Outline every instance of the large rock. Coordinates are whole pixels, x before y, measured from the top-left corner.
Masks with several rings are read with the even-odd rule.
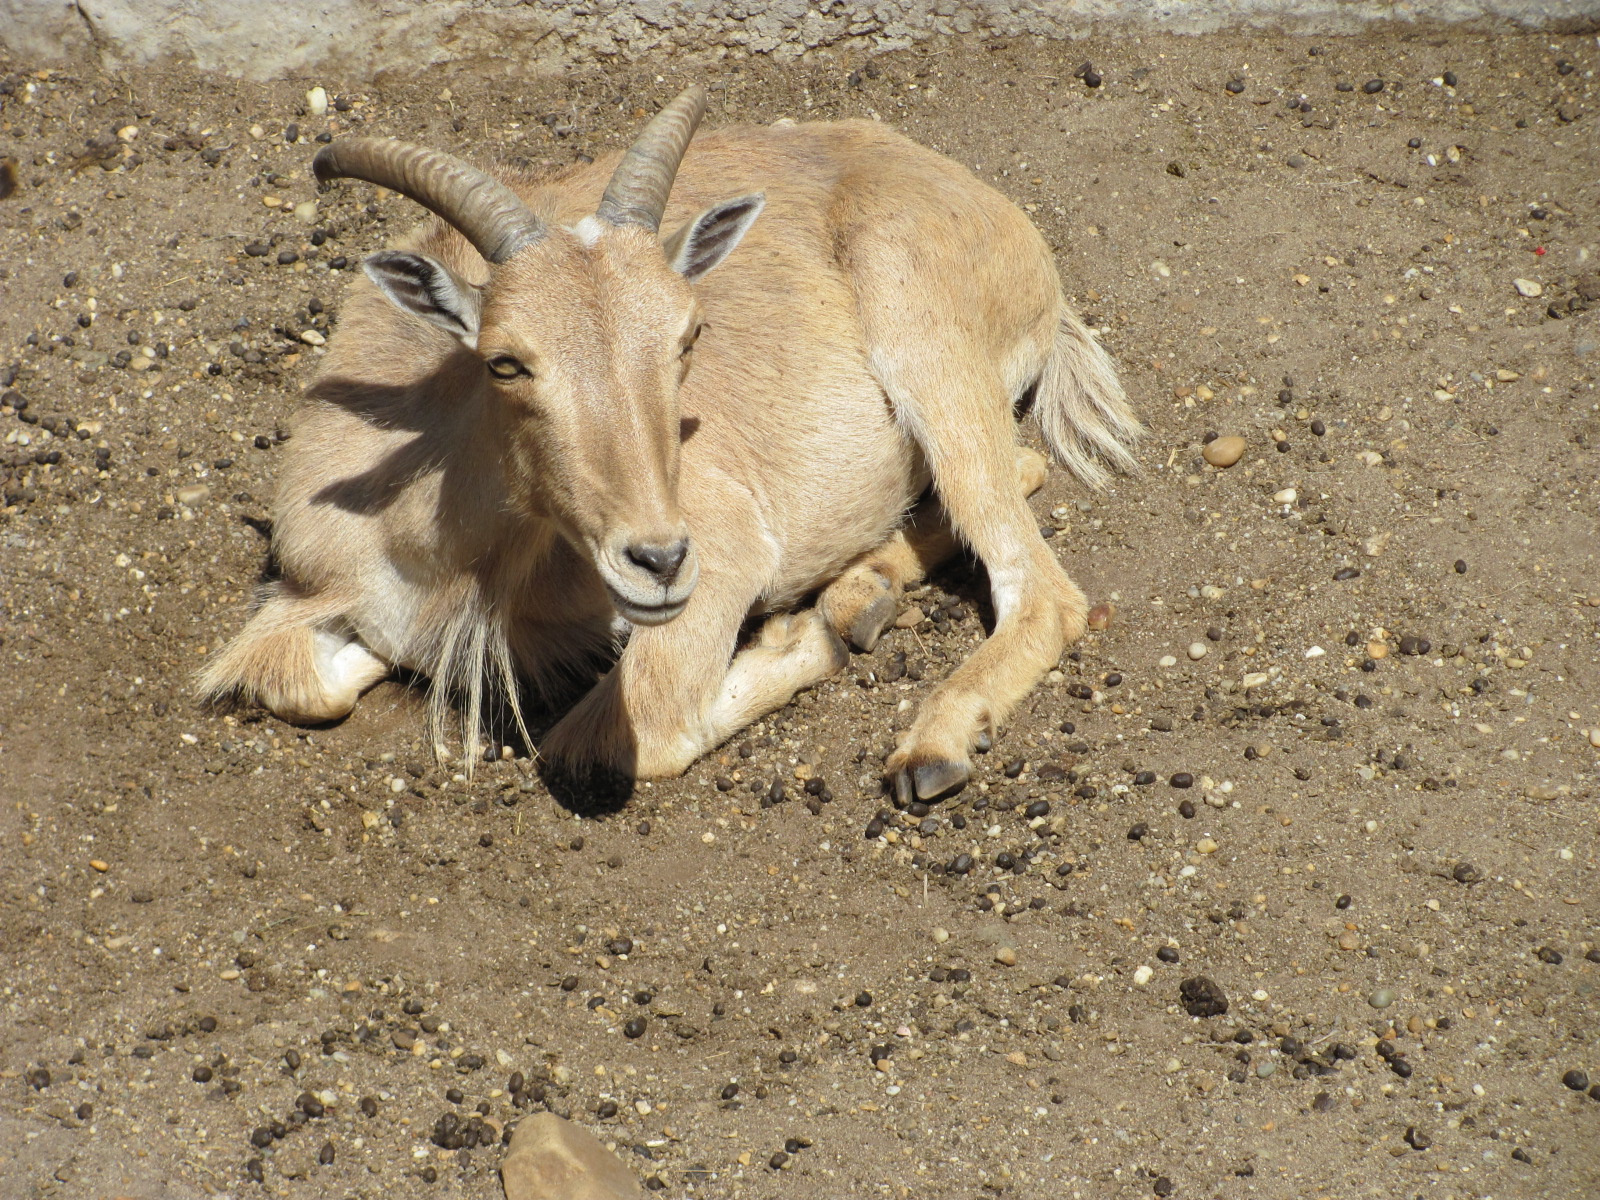
[[[634,1177],[588,1130],[547,1112],[524,1119],[517,1127],[500,1172],[507,1200],[636,1200],[645,1194]]]

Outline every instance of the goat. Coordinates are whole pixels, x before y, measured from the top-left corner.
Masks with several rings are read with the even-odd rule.
[[[963,542],[987,567],[995,619],[991,635],[927,698],[885,765],[898,797],[932,799],[963,787],[976,750],[1085,628],[1086,601],[1040,536],[1025,497],[1044,481],[1044,456],[1018,446],[1014,403],[1030,394],[1048,447],[1085,483],[1099,485],[1108,465],[1128,470],[1140,430],[1108,357],[1065,301],[1049,248],[1022,211],[959,165],[870,120],[728,128],[691,142],[707,101],[697,85],[663,108],[620,159],[576,166],[548,180],[505,171],[493,176],[442,153],[394,140],[343,139],[317,154],[317,178],[355,177],[405,194],[437,215],[400,244],[367,258],[288,443],[274,515],[273,549],[281,570],[244,629],[202,672],[203,692],[257,701],[288,722],[331,722],[397,665],[430,677],[435,725],[459,698],[470,757],[491,696],[521,724],[520,685],[552,700],[591,684],[537,748],[555,767],[672,777],[739,730],[845,666],[849,644],[868,652],[895,617],[902,592]],[[740,633],[752,617],[766,620],[742,649]]]

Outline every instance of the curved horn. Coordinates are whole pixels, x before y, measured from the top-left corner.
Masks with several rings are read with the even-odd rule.
[[[684,91],[653,118],[625,154],[607,186],[596,215],[611,225],[635,224],[657,231],[680,161],[706,109],[706,90],[697,83]]]
[[[315,157],[312,170],[320,183],[338,177],[358,178],[399,192],[432,211],[462,233],[489,263],[500,264],[522,247],[543,237],[543,225],[507,185],[450,155],[394,139],[352,138],[325,147]]]

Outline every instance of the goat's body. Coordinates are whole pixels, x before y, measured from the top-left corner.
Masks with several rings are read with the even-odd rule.
[[[677,496],[698,552],[701,585],[672,623],[634,630],[620,662],[552,732],[545,754],[645,775],[676,773],[736,729],[842,665],[837,638],[874,605],[877,580],[892,600],[926,561],[898,530],[931,482],[961,535],[990,566],[1000,624],[988,645],[1025,660],[994,696],[953,698],[903,764],[907,770],[965,754],[1082,629],[1083,601],[1037,536],[1016,479],[1012,401],[1037,385],[1041,420],[1055,450],[1088,475],[1087,449],[1119,457],[1136,430],[1104,357],[1064,304],[1048,248],[1020,211],[957,165],[872,122],[720,130],[695,140],[676,175],[668,225],[729,194],[765,190],[767,207],[733,255],[695,287],[707,328],[680,393],[684,430]],[[475,731],[484,677],[513,697],[518,676],[553,694],[619,637],[619,618],[597,570],[554,525],[516,516],[517,474],[508,467],[497,407],[479,385],[483,363],[447,333],[398,312],[373,288],[357,284],[294,431],[275,509],[274,547],[284,576],[246,632],[213,663],[205,682],[213,692],[241,691],[290,716],[334,719],[388,663],[418,670],[470,699],[467,726]],[[613,165],[602,160],[547,181],[506,179],[546,221],[573,227],[589,212]],[[436,219],[406,241],[476,283],[488,269],[460,234]],[[752,612],[784,610],[823,591],[822,616],[781,622],[735,660],[737,631]],[[296,660],[320,664],[311,676],[281,664],[283,638],[300,637]]]

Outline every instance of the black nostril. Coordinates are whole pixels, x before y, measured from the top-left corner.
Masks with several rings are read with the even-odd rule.
[[[668,545],[657,545],[641,544],[628,547],[626,554],[630,561],[655,575],[664,582],[670,581],[676,574],[688,553],[688,541],[684,539]]]

